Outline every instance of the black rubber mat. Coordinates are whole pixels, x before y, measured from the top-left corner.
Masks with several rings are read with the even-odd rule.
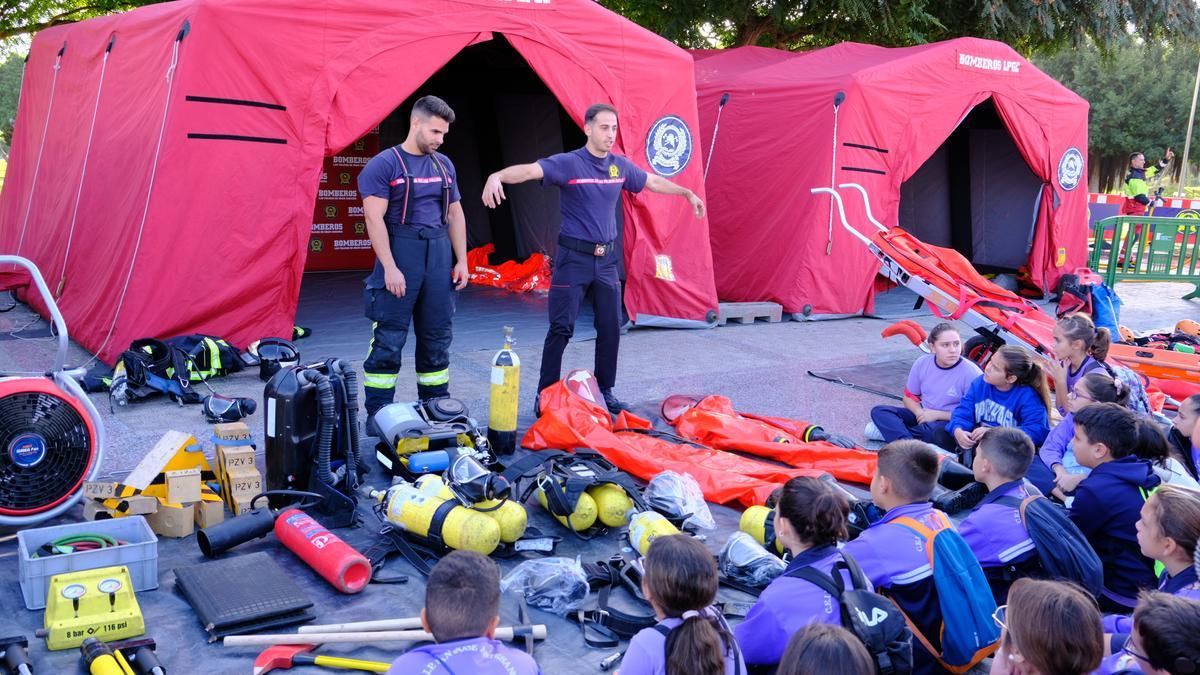
[[[312,620],[315,616],[307,610],[314,604],[271,557],[262,551],[174,569],[176,584],[196,613],[212,641],[225,635],[293,625]]]
[[[312,336],[296,342],[305,360],[335,357],[356,360],[365,358],[370,338],[370,323],[363,314],[362,289],[366,271],[305,274],[301,289],[296,323],[313,331]],[[503,326],[513,326],[519,343],[540,343],[545,337],[548,325],[546,295],[541,293],[514,293],[487,287],[469,286],[458,294],[451,352],[495,351],[502,344]],[[572,341],[590,340],[595,338],[590,302],[586,301],[580,313]],[[405,345],[404,356],[407,363],[413,352],[415,342],[411,339]]]
[[[846,367],[824,371],[809,371],[809,375],[821,379],[896,400],[901,400],[912,364],[916,357]]]

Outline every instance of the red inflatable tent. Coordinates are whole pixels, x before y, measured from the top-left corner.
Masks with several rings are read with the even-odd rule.
[[[1087,102],[1043,73],[1003,43],[967,38],[896,50],[852,42],[791,56],[764,54],[760,47],[697,55],[696,74],[705,158],[712,154],[707,181],[714,270],[719,298],[732,301],[776,301],[793,314],[854,314],[871,310],[877,261],[839,225],[829,197],[810,194],[810,188],[856,182],[868,189],[874,215],[886,225],[899,225],[930,244],[956,248],[982,270],[1005,271],[1027,265],[1033,282],[1049,291],[1063,272],[1085,264],[1087,253]],[[849,192],[846,202],[851,223],[867,224],[858,192]],[[730,95],[720,115],[715,145],[710,146],[720,101],[725,93]]]
[[[31,257],[54,289],[62,281],[60,306],[75,338],[109,362],[135,338],[201,332],[223,336],[240,345],[265,335],[291,335],[323,160],[372,129],[465,47],[504,39],[524,60],[578,126],[589,103],[610,102],[621,112],[617,152],[702,194],[691,57],[672,44],[587,0],[363,0],[355,1],[181,0],[41,31],[29,56],[0,211],[0,251]],[[626,305],[637,324],[703,326],[712,322],[716,305],[706,223],[691,216],[684,200],[644,194],[625,199]]]

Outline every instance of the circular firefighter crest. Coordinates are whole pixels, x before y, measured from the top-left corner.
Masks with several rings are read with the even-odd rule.
[[[686,167],[692,154],[692,137],[686,123],[677,116],[669,115],[658,119],[651,128],[647,137],[647,160],[652,169],[661,176],[668,177],[676,175]]]
[[[1076,147],[1070,147],[1064,153],[1059,163],[1057,172],[1059,185],[1066,191],[1071,191],[1078,186],[1084,170],[1084,161],[1081,153]]]

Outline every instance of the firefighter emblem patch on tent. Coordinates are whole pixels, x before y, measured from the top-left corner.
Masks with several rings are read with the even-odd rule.
[[[678,117],[670,115],[661,118],[654,123],[647,136],[647,159],[651,168],[661,176],[668,177],[678,174],[687,166],[692,153],[692,136],[685,122]]]
[[[1065,191],[1070,191],[1077,187],[1083,174],[1084,163],[1082,154],[1076,147],[1070,147],[1064,153],[1058,165],[1057,175],[1059,184]]]

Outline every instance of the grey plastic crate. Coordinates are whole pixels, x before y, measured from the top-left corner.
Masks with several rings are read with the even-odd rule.
[[[19,531],[18,536],[19,578],[25,605],[30,610],[44,609],[45,605],[51,577],[58,574],[121,565],[127,566],[135,592],[158,588],[157,538],[143,516],[139,516],[76,523]],[[85,533],[103,534],[129,543],[118,547],[36,558],[31,557],[44,544],[67,536]]]

